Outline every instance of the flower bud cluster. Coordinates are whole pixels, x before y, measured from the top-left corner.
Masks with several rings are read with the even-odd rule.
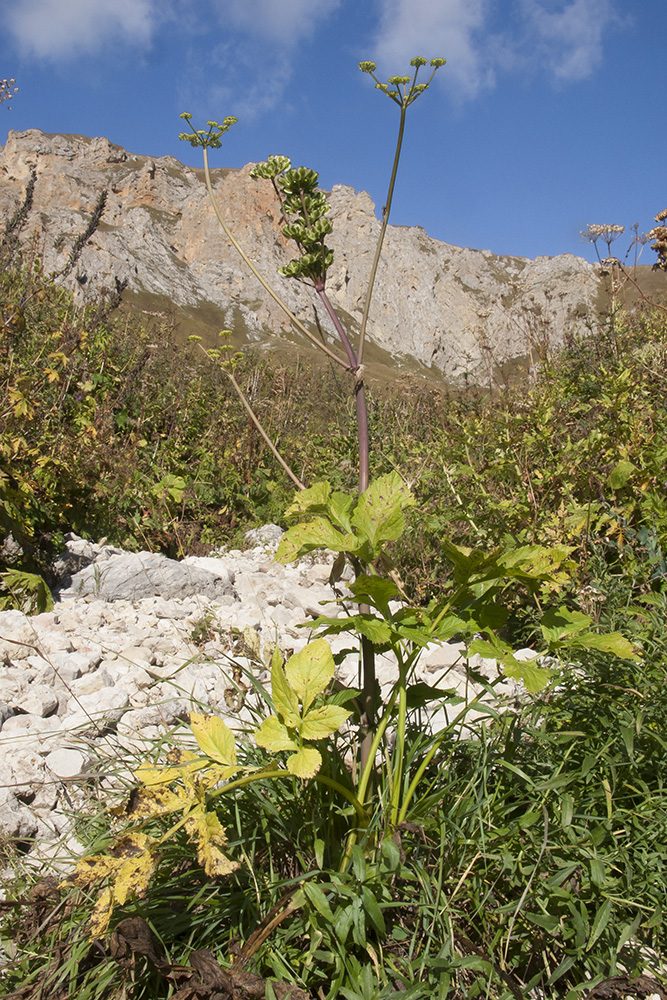
[[[363,61],[359,63],[359,68],[362,72],[370,74],[375,81],[375,88],[379,90],[400,106],[404,110],[426,90],[430,84],[436,71],[446,63],[445,58],[430,59],[431,75],[426,83],[417,83],[419,69],[430,64],[424,57],[414,57],[409,64],[414,68],[414,75],[396,76],[389,77],[387,83],[382,82],[375,76],[376,64],[371,61]]]
[[[217,149],[221,147],[220,137],[232,127],[239,120],[233,116],[228,116],[224,118],[222,123],[215,121],[209,121],[206,123],[208,130],[203,129],[195,130],[191,123],[192,116],[189,112],[184,112],[179,116],[186,121],[191,130],[189,133],[180,133],[178,138],[182,141],[188,141],[193,147],[197,147]]]
[[[326,217],[329,211],[329,205],[325,195],[318,187],[319,177],[317,172],[306,167],[292,168],[289,157],[271,155],[265,162],[252,167],[251,177],[271,180],[280,199],[282,211],[286,220],[282,227],[283,235],[297,244],[301,255],[290,262],[280,270],[285,276],[310,281],[314,284],[324,284],[327,270],[333,262],[333,252],[325,243],[325,237],[333,231],[332,223]]]

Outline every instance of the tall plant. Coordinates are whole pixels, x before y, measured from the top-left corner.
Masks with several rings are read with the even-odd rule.
[[[355,348],[326,291],[327,275],[335,257],[325,240],[334,228],[328,217],[330,207],[325,194],[319,187],[319,174],[306,167],[293,168],[290,159],[284,155],[271,156],[252,170],[251,176],[271,181],[282,206],[282,234],[296,245],[296,256],[280,270],[282,274],[312,287],[322,303],[343,348],[343,355],[331,349],[297,318],[278,292],[264,279],[231,231],[215,198],[208,159],[208,150],[220,148],[222,136],[238,121],[231,115],[221,122],[209,121],[206,129],[195,130],[190,112],[180,115],[190,126],[190,132],[180,134],[180,139],[202,149],[206,184],[211,203],[225,234],[251,271],[282,310],[295,330],[303,334],[320,350],[349,374],[353,382],[356,410],[358,450],[358,493],[363,494],[369,486],[369,441],[368,414],[363,361],[368,318],[376,276],[390,214],[403,142],[408,108],[427,90],[437,71],[447,60],[440,58],[430,60],[417,56],[411,61],[412,75],[391,76],[385,84],[376,75],[376,63],[369,61],[360,62],[359,69],[374,80],[376,88],[399,107],[399,127],[387,195],[382,214],[382,222],[369,277],[359,335]],[[376,676],[373,643],[362,635],[362,698],[366,735],[362,742],[362,761],[365,766],[372,742],[376,711]],[[430,75],[426,82],[418,82],[420,69],[430,65]],[[360,613],[369,613],[370,607],[362,602]]]

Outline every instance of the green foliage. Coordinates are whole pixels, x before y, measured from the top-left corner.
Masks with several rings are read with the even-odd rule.
[[[334,677],[335,667],[330,647],[322,638],[307,645],[301,652],[292,655],[285,668],[277,645],[273,654],[271,677],[272,695],[275,713],[266,718],[255,734],[257,744],[271,752],[291,751],[286,763],[288,772],[302,779],[313,777],[321,769],[322,757],[318,748],[305,745],[304,741],[322,741],[340,728],[351,713],[336,704],[322,704],[312,708],[314,699],[330,685]]]
[[[256,679],[253,724],[236,736],[220,718],[191,713],[189,731],[135,770],[136,785],[62,887],[63,926],[39,918],[36,939],[22,940],[20,914],[32,905],[19,891],[9,932],[24,948],[2,977],[25,996],[121,997],[127,993],[125,965],[111,978],[104,940],[110,930],[115,958],[123,919],[142,920],[154,938],[129,961],[134,997],[167,997],[199,948],[211,948],[221,978],[252,961],[268,998],[293,984],[321,997],[504,997],[536,991],[573,1000],[620,967],[643,970],[648,946],[664,957],[666,802],[664,792],[666,509],[664,496],[666,323],[654,316],[621,317],[542,361],[530,385],[487,393],[372,392],[369,413],[375,444],[370,485],[353,495],[349,473],[364,448],[349,438],[343,378],[249,362],[177,347],[99,312],[80,312],[35,263],[24,267],[12,242],[1,271],[0,374],[7,402],[0,416],[0,526],[22,549],[20,563],[1,572],[8,601],[40,611],[48,606],[49,594],[37,574],[48,534],[71,529],[176,552],[226,539],[237,526],[281,519],[288,494],[227,383],[232,369],[294,467],[308,468],[310,485],[292,500],[278,558],[285,563],[324,546],[338,552],[331,579],[340,580],[346,560],[354,569],[349,613],[308,623],[319,634],[291,659],[273,650],[270,700]],[[315,172],[272,156],[254,174],[273,183],[284,208],[283,233],[299,250],[283,273],[313,283],[320,294],[330,265],[328,205]],[[376,720],[368,720],[373,694],[335,687],[335,658],[325,637],[344,633],[367,654],[393,653],[399,675]],[[463,662],[479,693],[463,700],[442,676],[434,686],[414,678],[425,645],[461,641]],[[416,58],[413,75],[377,80],[372,62],[359,65],[401,110],[401,128],[387,206],[391,201],[405,110],[430,84],[416,79],[427,60]],[[215,149],[235,118],[195,131],[186,114],[192,146]],[[520,700],[507,706],[493,694],[503,675],[523,683]],[[357,397],[369,291],[357,355],[341,333]],[[499,678],[488,681],[470,665],[475,655],[496,661]],[[258,633],[243,636],[249,657],[259,662]],[[193,640],[209,635],[207,615],[193,627]],[[530,645],[532,655],[515,656],[518,643]]]
[[[52,610],[53,602],[52,596],[43,578],[39,575],[15,569],[8,569],[0,574],[0,611],[10,607],[19,608],[27,614],[38,614]]]

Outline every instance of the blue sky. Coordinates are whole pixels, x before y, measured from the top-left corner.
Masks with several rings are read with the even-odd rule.
[[[361,59],[374,59],[383,78],[407,71],[413,55],[447,58],[431,87],[410,110],[391,222],[423,226],[430,235],[453,244],[531,257],[571,251],[594,260],[594,249],[581,241],[580,232],[587,224],[617,223],[628,228],[613,250],[622,259],[630,242],[633,223],[650,230],[656,213],[667,207],[664,52],[667,24],[667,0],[456,0],[2,0],[0,7],[0,77],[15,77],[20,89],[10,106],[0,104],[0,144],[10,129],[102,135],[136,153],[174,156],[196,167],[200,153],[178,140],[180,111],[190,111],[197,123],[234,114],[240,119],[211,158],[214,166],[237,167],[278,152],[319,171],[323,187],[341,183],[369,191],[378,208],[384,203],[399,112],[357,68]],[[646,247],[641,263],[652,263],[655,255]]]

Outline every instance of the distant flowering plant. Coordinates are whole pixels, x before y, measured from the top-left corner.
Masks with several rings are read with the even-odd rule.
[[[607,245],[608,252],[607,257],[611,256],[610,248],[612,243],[622,235],[625,230],[625,226],[614,224],[589,224],[586,229],[581,231],[582,238],[594,245],[598,259],[602,263],[596,242],[601,238]]]
[[[14,78],[4,78],[0,80],[0,104],[1,104],[10,100],[15,96],[19,89]],[[11,110],[11,105],[8,104],[6,109]]]
[[[667,270],[667,227],[665,224],[667,221],[667,209],[654,216],[655,220],[659,225],[655,227],[647,234],[649,239],[654,240],[650,248],[655,251],[657,255],[657,260],[653,267],[657,269]]]

